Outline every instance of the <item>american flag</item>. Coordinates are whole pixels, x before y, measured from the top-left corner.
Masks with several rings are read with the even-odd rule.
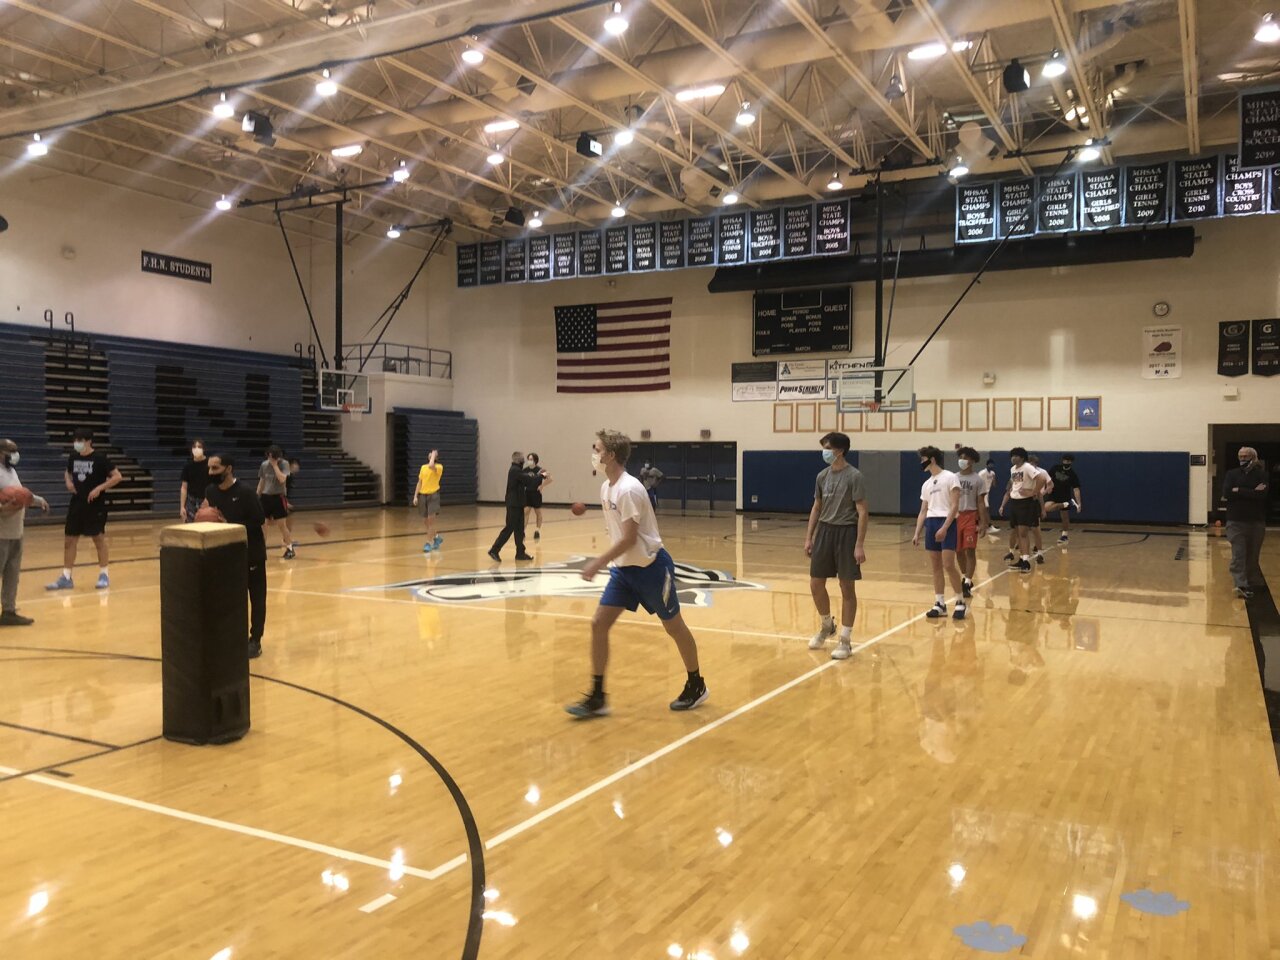
[[[602,393],[670,390],[670,325],[672,297],[555,307],[557,359],[557,393]]]

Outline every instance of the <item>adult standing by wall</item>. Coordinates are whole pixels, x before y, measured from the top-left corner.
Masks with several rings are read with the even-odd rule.
[[[123,477],[107,456],[94,448],[92,431],[81,428],[73,436],[73,453],[69,458],[63,481],[72,495],[64,527],[64,567],[58,580],[47,586],[46,590],[68,590],[74,587],[72,575],[80,536],[88,536],[94,541],[100,568],[96,589],[109,588],[108,562],[109,554],[105,533],[108,509],[104,494],[122,481]]]
[[[517,451],[512,454],[508,473],[505,497],[506,517],[505,525],[488,552],[489,557],[496,561],[500,561],[500,550],[514,534],[517,550],[515,560],[526,561],[534,559],[525,550],[524,531],[525,523],[524,512],[527,501],[527,484],[523,470],[524,458],[523,453]]]
[[[1235,596],[1246,599],[1265,584],[1259,564],[1259,556],[1266,530],[1266,516],[1269,491],[1269,477],[1259,461],[1255,448],[1245,446],[1237,452],[1238,466],[1227,471],[1223,481],[1222,496],[1226,503],[1226,535],[1231,546],[1232,556],[1229,569],[1233,579]]]
[[[28,626],[34,623],[34,619],[17,614],[16,602],[24,540],[24,525],[26,506],[14,503],[0,505],[0,626]],[[11,439],[0,440],[0,490],[21,485],[16,469],[20,457],[17,444]],[[32,503],[47,513],[50,505],[44,498],[36,496]]]
[[[180,501],[180,517],[185,522],[192,522],[208,485],[208,466],[203,440],[198,438],[191,442],[191,457],[184,465],[181,476]]]

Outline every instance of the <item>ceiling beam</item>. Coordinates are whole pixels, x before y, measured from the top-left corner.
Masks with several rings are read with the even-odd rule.
[[[1104,114],[1105,104],[1100,101],[1097,95],[1098,91],[1089,83],[1086,68],[1077,45],[1072,15],[1067,12],[1063,0],[1046,0],[1060,49],[1067,61],[1080,103],[1084,104],[1089,114],[1089,127],[1094,137],[1103,138],[1108,136],[1109,128]],[[1110,147],[1103,150],[1109,159]]]
[[[1199,44],[1196,0],[1179,0],[1178,7],[1183,73],[1186,122],[1188,149],[1191,155],[1198,155],[1201,151],[1199,104],[1200,79],[1199,74]]]

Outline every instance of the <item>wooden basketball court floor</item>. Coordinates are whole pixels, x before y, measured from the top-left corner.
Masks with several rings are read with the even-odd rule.
[[[111,590],[95,593],[91,566],[82,566],[74,594],[44,594],[60,563],[60,529],[30,528],[19,607],[38,624],[0,632],[0,824],[0,954],[7,958],[565,958],[953,958],[996,952],[1039,958],[1280,958],[1280,787],[1244,605],[1231,598],[1224,541],[1198,532],[1084,529],[1029,577],[1004,571],[1001,543],[983,544],[977,597],[964,623],[925,621],[931,590],[907,520],[874,520],[851,661],[840,663],[805,648],[814,626],[800,518],[661,517],[665,540],[678,562],[730,573],[745,585],[705,584],[701,606],[686,604],[712,697],[689,715],[667,710],[684,678],[674,649],[654,620],[629,615],[617,626],[609,680],[614,716],[581,724],[561,711],[587,683],[587,623],[599,593],[556,595],[577,584],[571,559],[596,552],[605,540],[598,515],[554,510],[534,551],[541,574],[504,581],[483,554],[502,519],[499,507],[446,509],[444,550],[426,558],[408,510],[329,512],[330,541],[305,531],[296,562],[272,556],[265,656],[252,663],[252,731],[233,746],[193,747],[161,740],[157,523],[115,524]],[[1265,562],[1280,583],[1280,541],[1270,540]],[[390,586],[455,575],[446,583]]]

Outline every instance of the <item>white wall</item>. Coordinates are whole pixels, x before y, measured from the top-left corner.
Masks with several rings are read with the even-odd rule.
[[[390,462],[390,431],[387,424],[387,414],[398,408],[453,410],[453,381],[390,373],[370,373],[369,385],[373,411],[357,420],[347,415],[342,418],[342,448],[379,472],[382,482],[382,502],[390,502],[392,495],[392,466]]]
[[[1062,433],[858,433],[854,445],[866,449],[906,449],[929,442],[947,448],[962,438],[983,451],[1021,443],[1030,448],[1092,450],[1178,450],[1208,454],[1208,424],[1280,420],[1280,378],[1243,377],[1228,381],[1216,375],[1217,322],[1277,316],[1280,269],[1280,217],[1260,217],[1202,224],[1196,253],[1191,259],[992,273],[976,288],[916,364],[916,393],[920,399],[1102,395],[1103,430]],[[449,318],[454,359],[456,408],[480,420],[481,498],[500,499],[510,450],[535,449],[556,478],[554,500],[593,499],[598,487],[589,475],[589,446],[594,430],[609,425],[635,437],[648,428],[655,440],[694,441],[703,427],[742,450],[815,447],[818,434],[773,434],[771,404],[730,402],[730,363],[751,358],[751,293],[708,295],[709,270],[457,290],[449,258],[433,268],[433,284],[442,298],[432,309]],[[605,398],[555,394],[554,306],[562,304],[649,297],[673,294],[672,391]],[[888,364],[904,364],[970,279],[960,276],[905,281],[898,287]],[[1157,382],[1141,379],[1141,328],[1159,323],[1183,328],[1184,375],[1178,380]],[[873,287],[855,287],[853,356],[873,354]],[[1191,467],[1190,517],[1202,521],[1207,505],[1207,470]],[[1150,308],[1161,299],[1173,307],[1169,316],[1158,322]],[[1239,386],[1239,401],[1222,400],[1221,388]],[[984,370],[998,375],[993,389],[981,385]]]
[[[41,324],[44,309],[53,308],[59,324],[67,310],[75,313],[77,330],[292,354],[294,342],[309,343],[313,337],[282,239],[276,225],[157,198],[29,164],[18,164],[0,174],[0,210],[11,226],[0,238],[0,321]],[[423,253],[405,242],[358,236],[345,249],[344,342],[371,340],[368,327],[407,282]],[[302,220],[285,218],[326,352],[333,344],[333,247],[331,229],[313,229]],[[440,346],[446,333],[440,320],[433,331],[428,305],[431,294],[424,274],[384,339],[410,344]],[[212,285],[140,272],[140,253],[143,249],[212,263]],[[64,256],[64,248],[73,248],[73,259]]]

